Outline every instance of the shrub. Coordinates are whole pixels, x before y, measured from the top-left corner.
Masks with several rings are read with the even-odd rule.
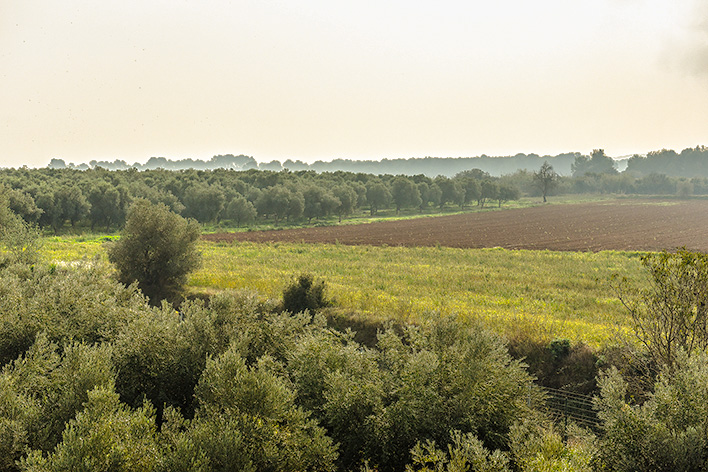
[[[46,452],[52,450],[61,439],[66,423],[74,417],[88,399],[88,391],[98,386],[110,387],[113,383],[113,374],[110,363],[110,346],[88,346],[84,344],[65,345],[63,354],[59,355],[57,346],[49,342],[44,334],[40,334],[35,342],[25,355],[6,365],[0,374],[0,470],[16,470],[13,463],[31,448]]]
[[[32,270],[23,271],[5,270],[0,272],[0,366],[15,359],[32,345],[38,332],[44,331],[50,341],[63,345],[76,341],[90,343],[97,343],[114,340],[123,327],[133,320],[151,311],[144,298],[134,288],[127,288],[107,276],[105,266],[94,260],[79,267],[70,268],[56,267],[36,267]]]
[[[308,310],[313,313],[319,309],[328,306],[329,304],[325,297],[325,285],[324,281],[314,281],[312,274],[301,274],[298,278],[283,291],[283,306],[284,310],[294,313],[299,313]]]
[[[641,260],[649,279],[649,287],[640,291],[632,290],[626,286],[626,280],[621,280],[618,285],[619,298],[628,310],[634,334],[639,342],[649,353],[655,367],[672,366],[678,353],[682,350],[690,355],[694,352],[705,352],[708,348],[708,255],[683,249],[674,253],[664,252],[643,255]]]
[[[38,254],[38,250],[41,244],[37,228],[27,222],[10,210],[6,196],[2,192],[2,188],[0,188],[0,268],[16,263],[25,264],[32,264],[37,262],[39,258]]]
[[[676,354],[674,366],[665,366],[654,387],[654,391],[643,404],[638,405],[628,400],[626,383],[617,370],[612,369],[600,378],[601,394],[596,403],[604,432],[600,443],[602,470],[619,471],[650,470],[681,471],[704,470],[708,459],[708,440],[705,433],[708,429],[708,404],[705,400],[708,396],[708,356],[704,353],[690,355],[680,351]]]
[[[369,349],[354,343],[351,334],[320,333],[304,339],[294,348],[288,369],[302,405],[314,412],[340,447],[340,466],[346,470],[355,468],[367,459],[381,471],[400,471],[410,459],[409,452],[417,442],[434,441],[438,444],[451,444],[450,430],[458,430],[463,434],[474,433],[486,448],[497,449],[507,446],[510,426],[529,412],[529,403],[536,404],[539,397],[521,363],[512,360],[500,339],[476,326],[446,318],[424,326],[408,326],[402,335],[391,328],[380,334],[377,347]]]
[[[586,430],[572,424],[566,426],[563,436],[558,432],[554,424],[539,415],[517,423],[512,427],[510,435],[510,454],[519,472],[554,471],[581,472],[592,472],[598,452],[595,436]]]
[[[118,395],[109,388],[99,387],[89,392],[85,409],[69,422],[61,442],[52,453],[45,458],[38,451],[34,451],[22,464],[24,470],[36,472],[45,471],[81,471],[118,470],[128,472],[148,472],[156,469],[160,463],[161,456],[155,424],[154,411],[149,404],[134,411],[119,402]]]
[[[471,470],[477,472],[510,472],[509,460],[506,454],[498,450],[491,452],[484,448],[482,442],[471,433],[463,434],[458,431],[451,432],[452,444],[449,444],[447,453],[437,448],[434,441],[427,441],[423,443],[418,442],[411,451],[413,465],[406,465],[406,472],[430,472],[446,470],[451,471],[464,471]]]
[[[182,422],[173,410],[169,411],[170,420],[167,425],[171,444],[167,460],[169,470],[185,470],[183,466],[200,463],[205,470],[333,471],[337,454],[331,439],[325,436],[325,431],[309,418],[307,413],[294,404],[295,395],[285,380],[272,372],[270,359],[262,358],[259,365],[249,368],[233,346],[217,359],[210,360],[196,389],[196,398],[199,404],[195,417],[181,434],[172,425]]]

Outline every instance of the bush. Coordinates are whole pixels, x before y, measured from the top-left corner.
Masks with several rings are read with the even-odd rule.
[[[617,286],[619,298],[628,310],[633,330],[638,341],[650,354],[653,365],[659,368],[663,366],[672,366],[678,353],[682,350],[689,354],[708,351],[708,255],[681,249],[675,253],[663,252],[643,255],[641,260],[649,279],[648,288],[638,291],[627,286],[627,281],[622,279]]]
[[[283,471],[333,471],[336,449],[321,427],[308,417],[307,413],[295,405],[295,395],[283,378],[272,372],[272,360],[266,357],[251,369],[233,346],[217,359],[209,361],[196,389],[195,396],[199,404],[194,420],[184,424],[174,410],[168,411],[167,431],[171,444],[167,460],[168,470],[183,470],[198,463],[206,470]],[[180,422],[187,426],[183,434],[178,431]]]
[[[313,412],[340,446],[340,467],[346,470],[354,469],[367,458],[379,471],[400,471],[410,459],[409,451],[419,442],[434,441],[438,444],[452,444],[451,430],[459,430],[462,434],[473,433],[486,448],[495,449],[506,447],[511,424],[529,413],[529,404],[537,404],[539,397],[521,363],[511,359],[504,345],[499,338],[475,326],[447,318],[422,327],[408,326],[400,336],[393,328],[381,333],[376,348],[369,349],[354,342],[351,334],[340,335],[323,332],[302,339],[294,349],[288,369],[298,395],[299,403]]]
[[[512,428],[510,435],[510,454],[519,472],[553,471],[576,472],[592,472],[597,457],[598,450],[595,436],[590,432],[572,424],[566,426],[563,436],[558,432],[554,424],[539,415],[539,418],[530,418],[515,424]]]
[[[319,309],[327,306],[331,303],[325,299],[325,285],[324,281],[319,281],[315,282],[312,274],[302,274],[290,285],[283,291],[283,306],[284,310],[294,313],[299,313],[308,310],[313,313]]]
[[[29,265],[37,262],[39,258],[38,254],[38,250],[41,244],[37,228],[27,222],[10,210],[6,196],[0,193],[0,268],[16,263]]]
[[[152,310],[135,288],[127,288],[108,277],[106,267],[94,260],[79,267],[69,268],[51,266],[47,267],[36,266],[34,270],[18,271],[7,269],[0,272],[0,366],[15,359],[32,345],[38,332],[44,331],[50,341],[62,345],[77,341],[91,344],[114,340],[124,325]]]
[[[5,366],[0,374],[0,470],[16,470],[13,463],[22,457],[30,448],[46,452],[52,450],[61,439],[67,422],[72,419],[88,399],[88,391],[99,386],[110,387],[113,383],[113,373],[110,363],[110,346],[88,346],[84,344],[71,344],[64,347],[64,352],[60,356],[57,345],[49,342],[44,334],[40,334],[35,342],[25,355]]]
[[[200,227],[195,220],[187,220],[172,212],[164,204],[153,204],[145,200],[137,200],[129,209],[127,221],[120,239],[111,246],[108,252],[109,260],[115,265],[118,272],[118,279],[126,285],[137,282],[139,288],[155,306],[162,300],[175,301],[186,280],[187,274],[200,265],[200,255],[195,247],[200,234]]]
[[[423,443],[418,442],[411,451],[413,465],[406,466],[406,472],[429,472],[446,470],[451,471],[464,471],[471,470],[477,472],[510,472],[508,456],[499,450],[491,452],[484,448],[483,444],[471,433],[463,434],[458,431],[451,432],[452,444],[449,444],[447,453],[437,448],[434,441],[427,441]]]
[[[642,405],[628,401],[627,384],[616,369],[612,369],[600,378],[601,395],[596,401],[596,407],[599,411],[598,415],[603,422],[604,434],[600,442],[602,470],[619,471],[648,470],[671,471],[685,471],[704,470],[708,459],[708,439],[705,433],[708,429],[708,356],[704,353],[689,355],[682,351],[676,354],[674,366],[665,366],[654,387],[654,391]]]
[[[161,456],[155,424],[154,411],[148,403],[134,412],[119,402],[118,395],[106,387],[97,387],[88,393],[88,399],[85,409],[69,422],[63,434],[63,439],[52,453],[45,457],[35,450],[22,464],[23,470],[36,472],[45,471],[85,471],[116,470],[128,472],[139,472],[156,470],[161,461]]]
[[[179,408],[187,415],[191,417],[194,388],[206,364],[207,355],[213,352],[211,347],[214,343],[212,330],[191,330],[194,326],[192,320],[181,322],[176,312],[166,307],[161,311],[140,318],[127,325],[115,341],[114,362],[117,373],[116,388],[122,401],[133,407],[139,407],[146,398],[156,407],[159,421],[165,405]]]

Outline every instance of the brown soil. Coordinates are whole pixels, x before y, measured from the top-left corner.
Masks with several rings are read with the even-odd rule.
[[[441,246],[467,248],[500,247],[512,249],[543,249],[565,251],[634,250],[672,250],[679,247],[708,252],[708,200],[631,200],[627,199],[592,203],[547,205],[523,209],[513,209],[365,224],[268,231],[214,234],[204,235],[205,239],[213,241],[228,241],[334,243],[351,245],[400,246]]]

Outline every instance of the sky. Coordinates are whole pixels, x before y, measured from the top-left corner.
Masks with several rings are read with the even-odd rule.
[[[246,154],[261,162],[281,160],[381,159],[385,158],[502,156],[520,153],[554,154],[603,148],[613,158],[665,148],[677,150],[708,144],[708,3],[704,0],[498,0],[494,1],[304,0],[293,1],[159,0],[0,0],[0,167],[44,167],[53,157],[77,164],[97,160],[144,162],[151,157],[208,159],[217,154]]]

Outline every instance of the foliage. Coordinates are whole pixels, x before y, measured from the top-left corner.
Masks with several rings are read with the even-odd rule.
[[[97,260],[75,264],[71,267],[37,265],[32,270],[18,266],[11,270],[0,271],[0,366],[15,359],[33,344],[38,333],[45,332],[48,339],[62,346],[76,341],[90,344],[113,340],[125,325],[149,310],[143,297],[132,288],[127,288],[108,277],[107,268]]]
[[[321,428],[301,409],[294,404],[294,394],[283,380],[271,371],[268,358],[262,358],[257,367],[248,368],[236,349],[231,348],[216,360],[210,360],[196,390],[196,397],[199,404],[195,419],[191,421],[182,438],[176,438],[172,455],[184,463],[193,463],[200,461],[207,470],[218,470],[329,471],[334,470],[333,462],[337,456],[332,442]]]
[[[125,187],[115,187],[105,182],[100,182],[92,187],[87,198],[90,205],[89,216],[91,223],[91,230],[96,225],[105,225],[105,230],[109,231],[112,224],[123,224],[125,217],[125,212],[128,205],[128,198]]]
[[[541,417],[536,417],[518,422],[511,428],[510,451],[514,463],[521,472],[552,471],[583,472],[593,472],[599,452],[597,441],[593,434],[572,424],[566,427],[565,433],[561,435],[554,424]]]
[[[447,445],[449,451],[445,452],[437,448],[435,442],[429,440],[424,443],[418,442],[411,451],[413,465],[406,465],[406,472],[464,472],[471,470],[478,472],[510,472],[509,460],[506,454],[498,450],[491,452],[485,449],[481,441],[471,433],[463,434],[458,430],[451,433],[452,443]]]
[[[574,162],[571,167],[573,177],[579,177],[588,174],[617,174],[613,159],[606,155],[604,149],[594,149],[591,153],[589,157],[580,155],[576,157]]]
[[[8,265],[17,264],[32,264],[38,262],[38,251],[41,245],[38,232],[32,224],[28,223],[18,215],[12,211],[9,205],[9,199],[6,192],[0,187],[0,268]]]
[[[157,409],[159,419],[165,406],[177,407],[191,417],[193,413],[193,399],[194,389],[205,366],[207,356],[220,352],[220,347],[215,329],[207,313],[197,308],[186,308],[183,322],[174,310],[164,305],[161,310],[155,310],[152,315],[138,318],[126,325],[114,341],[114,364],[118,373],[116,379],[116,390],[120,395],[122,401],[134,407],[140,406],[144,399],[148,399]]]
[[[649,286],[639,291],[628,288],[626,279],[619,283],[619,296],[630,315],[633,331],[637,339],[649,351],[655,366],[672,366],[679,351],[683,350],[689,353],[704,352],[708,349],[708,255],[682,249],[674,253],[665,252],[646,254],[640,259],[649,279]]]
[[[350,185],[343,184],[336,186],[333,190],[333,195],[339,202],[334,211],[339,216],[339,222],[341,222],[343,216],[352,214],[358,203],[358,196],[356,190]]]
[[[298,393],[298,399],[318,417],[340,447],[340,462],[342,467],[351,468],[367,459],[383,471],[401,470],[408,460],[408,452],[419,441],[432,440],[448,444],[451,429],[476,434],[486,446],[498,448],[505,444],[511,423],[528,413],[528,403],[537,401],[537,395],[521,365],[511,359],[499,340],[483,330],[447,318],[425,327],[409,327],[401,336],[390,329],[381,334],[376,347],[372,350],[359,345],[349,337],[323,333],[304,339],[296,346],[288,368]]]
[[[248,223],[256,219],[257,215],[257,211],[251,202],[241,195],[236,195],[228,204],[225,209],[224,218],[235,221],[238,227],[240,227],[242,223]]]
[[[283,309],[292,313],[298,313],[307,310],[313,313],[322,308],[331,304],[325,297],[325,284],[323,280],[315,281],[312,274],[301,274],[287,287],[283,290]]]
[[[71,344],[64,347],[64,352],[60,354],[56,345],[48,341],[45,335],[41,334],[25,354],[4,367],[0,375],[0,470],[14,470],[14,462],[31,448],[49,452],[60,441],[66,422],[73,418],[87,400],[87,391],[99,386],[112,386],[113,372],[110,360],[110,346],[88,346],[84,344]]]
[[[403,207],[418,207],[423,203],[417,185],[411,180],[406,177],[400,176],[394,179],[391,185],[391,191],[392,199],[395,204],[397,214]]]
[[[134,412],[119,402],[118,395],[109,388],[99,387],[89,392],[85,409],[69,422],[63,434],[62,442],[58,444],[55,450],[45,458],[36,450],[27,459],[22,461],[22,470],[26,472],[63,471],[132,471],[139,472],[157,470],[160,463],[161,456],[154,417],[154,411],[148,403]]]
[[[440,207],[449,202],[455,205],[462,207],[465,201],[465,190],[460,183],[456,180],[441,176],[435,177],[435,183],[439,188],[441,192],[440,201]]]
[[[633,404],[627,397],[627,384],[616,369],[612,369],[600,378],[601,394],[596,400],[596,407],[603,422],[604,434],[600,440],[601,464],[604,470],[619,471],[644,470],[673,471],[695,471],[704,470],[708,456],[708,439],[705,433],[708,428],[708,357],[705,353],[690,356],[680,351],[676,356],[673,371],[665,367],[647,401],[640,405]]]
[[[380,208],[384,208],[388,206],[392,198],[391,192],[383,182],[379,181],[371,181],[367,186],[366,198],[370,206],[370,213],[372,216],[376,214]]]
[[[502,184],[498,186],[498,191],[496,197],[499,208],[504,203],[514,200],[518,200],[520,197],[520,192],[518,188],[511,186],[507,184]]]
[[[164,299],[174,299],[181,289],[187,278],[187,274],[198,267],[200,263],[200,256],[196,248],[196,243],[200,233],[199,225],[191,220],[186,220],[170,211],[167,207],[161,204],[153,204],[145,200],[137,200],[129,210],[126,225],[119,240],[112,245],[108,252],[109,260],[116,266],[119,280],[127,285],[136,282],[141,291],[155,304]]]
[[[708,194],[708,170],[703,163],[707,151],[704,146],[676,153],[663,150],[629,159],[627,171],[616,173],[613,159],[597,148],[589,156],[573,153],[552,157],[518,155],[510,158],[410,159],[411,165],[422,165],[416,175],[400,175],[413,170],[397,168],[393,161],[384,161],[378,166],[364,166],[358,171],[328,171],[330,163],[318,162],[311,171],[303,162],[281,171],[257,170],[250,160],[241,166],[230,164],[210,170],[193,169],[178,171],[153,168],[157,165],[170,166],[165,158],[153,158],[140,173],[127,164],[92,163],[92,168],[83,170],[65,165],[53,165],[43,169],[0,169],[0,193],[6,194],[10,208],[26,222],[56,234],[81,232],[99,227],[107,231],[124,225],[127,207],[137,198],[165,204],[174,212],[210,225],[232,220],[237,227],[254,222],[260,226],[298,224],[314,219],[332,224],[336,221],[326,215],[337,215],[340,219],[366,210],[372,215],[387,216],[385,211],[393,201],[400,212],[415,207],[421,212],[482,203],[482,182],[489,182],[487,191],[499,186],[499,205],[514,198],[514,191],[523,196],[543,195],[543,190],[533,178],[532,170],[544,162],[568,176],[573,162],[575,177],[558,177],[555,188],[558,193],[576,193],[678,195],[684,198]],[[238,213],[247,216],[243,219],[234,216],[235,208],[229,209],[229,203],[239,201]],[[250,220],[252,209],[236,197],[244,198],[256,211],[258,219]],[[375,174],[364,174],[361,170],[381,169]],[[185,160],[184,164],[202,165],[197,161]],[[209,167],[224,160],[218,159],[203,167]],[[513,192],[502,192],[504,185]],[[486,165],[485,172],[476,166]]]
[[[225,197],[223,191],[216,185],[209,186],[202,184],[195,184],[188,187],[184,192],[183,203],[186,206],[184,212],[186,217],[193,218],[201,223],[215,221],[224,208]]]

